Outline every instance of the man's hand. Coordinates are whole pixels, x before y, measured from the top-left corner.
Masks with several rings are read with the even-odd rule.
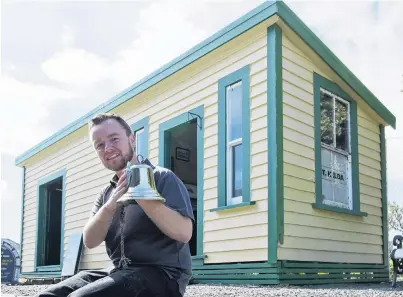
[[[116,187],[113,191],[110,197],[107,202],[106,201],[104,208],[105,206],[106,210],[112,214],[114,214],[117,208],[117,200],[123,196],[127,191],[128,189],[127,187],[126,172],[124,172],[119,179]]]
[[[117,208],[117,200],[127,191],[126,184],[126,174],[124,173],[119,179],[118,183],[112,194],[108,200],[99,210],[94,216],[90,218],[84,228],[83,234],[84,244],[88,249],[94,248],[101,244],[104,240],[108,231],[109,227],[114,215]]]

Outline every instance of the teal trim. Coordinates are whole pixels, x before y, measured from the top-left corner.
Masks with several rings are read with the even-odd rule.
[[[169,143],[170,139],[170,130],[182,124],[195,120],[197,121],[197,199],[197,246],[196,250],[197,256],[203,256],[203,218],[204,210],[203,206],[204,180],[204,104],[181,114],[171,119],[164,122],[159,125],[159,166],[167,168],[170,168],[170,147]]]
[[[210,208],[210,212],[212,212],[224,210],[237,208],[245,206],[255,205],[256,203],[256,201],[250,201],[248,202],[244,202],[232,205],[227,206],[223,206],[211,209]]]
[[[382,125],[379,126],[380,132],[380,146],[381,168],[381,184],[382,206],[382,213],[383,245],[383,257],[384,265],[389,265],[388,248],[388,208],[387,185],[387,169],[386,146],[385,127]]]
[[[20,267],[20,271],[22,271],[22,260],[23,244],[23,240],[24,220],[24,213],[25,189],[25,183],[26,169],[24,165],[22,168],[22,172],[21,199],[21,207],[20,232],[20,260],[21,262]]]
[[[37,266],[37,269],[35,269],[39,272],[44,272],[57,271],[61,271],[61,265],[50,265],[48,266]]]
[[[148,158],[149,148],[149,116],[147,116],[142,119],[134,123],[130,126],[133,132],[134,133],[139,130],[144,128],[144,132],[143,132],[146,136],[146,141],[144,145],[145,147],[145,151],[148,152],[144,155],[143,156],[144,158]]]
[[[311,204],[314,208],[324,210],[344,213],[354,215],[367,216],[367,213],[361,212],[360,209],[360,195],[359,174],[358,163],[359,165],[358,142],[357,105],[355,101],[336,84],[314,72],[314,115],[315,157],[315,177],[316,203]],[[321,87],[342,98],[350,103],[350,134],[351,158],[352,190],[352,202],[353,206],[352,210],[345,209],[340,207],[329,206],[322,203],[322,189],[321,144],[321,124],[320,101],[320,89]]]
[[[37,210],[36,227],[36,241],[34,259],[34,271],[61,271],[63,266],[64,248],[64,225],[65,209],[66,175],[66,169],[62,169],[48,176],[43,178],[38,181],[37,190],[37,201],[36,206]],[[39,221],[45,216],[43,208],[43,202],[41,198],[43,195],[43,186],[59,178],[62,178],[62,199],[61,222],[61,231],[60,235],[61,239],[60,246],[60,265],[38,266],[38,253],[42,248],[41,244],[44,233],[45,230],[41,229],[39,225]]]
[[[207,258],[207,255],[198,255],[196,256],[191,256],[191,259],[194,260],[198,260]]]
[[[277,244],[283,242],[284,228],[283,169],[283,109],[282,86],[282,32],[279,26],[275,24],[267,28],[267,127],[268,149],[268,244],[268,263],[277,263]]]
[[[279,278],[280,284],[297,285],[327,284],[344,283],[381,282],[388,281],[389,273],[389,267],[385,265],[371,264],[330,263],[320,262],[314,262],[280,261]]]
[[[291,29],[309,46],[357,93],[383,120],[395,129],[396,127],[396,121],[395,117],[371,92],[331,51],[298,17],[283,1],[277,1],[277,8],[278,14]]]
[[[242,159],[242,202],[246,203],[250,202],[250,76],[250,65],[247,65],[218,80],[218,208],[227,206],[227,137],[226,110],[227,104],[226,91],[226,87],[237,82],[242,81],[242,148],[243,152]]]
[[[277,14],[321,57],[353,88],[384,120],[394,128],[396,125],[395,117],[346,67],[315,35],[282,1],[267,1],[260,5],[183,54],[123,91],[114,96],[106,102],[98,106],[94,109],[22,154],[16,158],[16,165],[20,164],[29,158],[41,151],[85,125],[92,116],[98,113],[107,112],[122,104],[137,95],[146,90],[209,53],[267,19]]]
[[[46,278],[60,277],[61,275],[61,271],[57,272],[30,272],[20,273],[20,276],[26,278],[32,279],[39,278],[41,279]]]
[[[365,217],[369,215],[366,212],[350,210],[324,204],[312,203],[313,208],[323,210],[329,211],[342,213],[351,215],[356,216],[361,216]]]

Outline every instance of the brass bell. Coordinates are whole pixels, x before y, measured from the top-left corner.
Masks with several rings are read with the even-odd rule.
[[[152,168],[146,164],[139,164],[130,166],[130,162],[128,162],[126,170],[127,187],[128,189],[126,193],[122,195],[122,197],[117,200],[117,204],[125,206],[131,204],[137,204],[136,200],[158,200],[164,202],[166,201],[159,193],[156,188],[155,182],[154,175]]]

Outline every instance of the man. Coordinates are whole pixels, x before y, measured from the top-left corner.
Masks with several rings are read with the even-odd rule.
[[[90,249],[95,248],[105,241],[107,253],[114,265],[113,270],[93,270],[81,271],[74,276],[50,287],[38,296],[100,297],[183,296],[187,285],[191,277],[191,258],[188,242],[191,238],[194,219],[188,192],[181,180],[170,170],[157,166],[152,165],[147,158],[142,162],[152,167],[158,192],[166,199],[165,203],[158,201],[137,200],[137,204],[131,204],[125,207],[124,225],[124,254],[130,261],[127,267],[119,264],[122,257],[121,252],[121,241],[120,222],[121,206],[117,204],[117,200],[127,191],[125,170],[129,160],[131,164],[138,164],[137,156],[135,152],[135,139],[129,125],[120,117],[116,115],[102,114],[94,117],[89,123],[89,136],[97,155],[104,166],[115,173],[112,179],[97,198],[92,209],[92,215],[83,230],[83,241],[85,246]]]

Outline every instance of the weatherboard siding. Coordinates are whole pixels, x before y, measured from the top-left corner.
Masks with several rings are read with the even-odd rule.
[[[283,93],[284,189],[284,233],[284,242],[278,249],[278,260],[294,260],[361,263],[383,263],[382,236],[380,162],[380,145],[378,124],[358,106],[358,137],[360,196],[361,210],[368,213],[368,217],[357,217],[333,212],[317,210],[311,207],[315,200],[315,167],[314,138],[313,75],[314,71],[332,81],[331,75],[321,72],[287,37],[283,35]]]

